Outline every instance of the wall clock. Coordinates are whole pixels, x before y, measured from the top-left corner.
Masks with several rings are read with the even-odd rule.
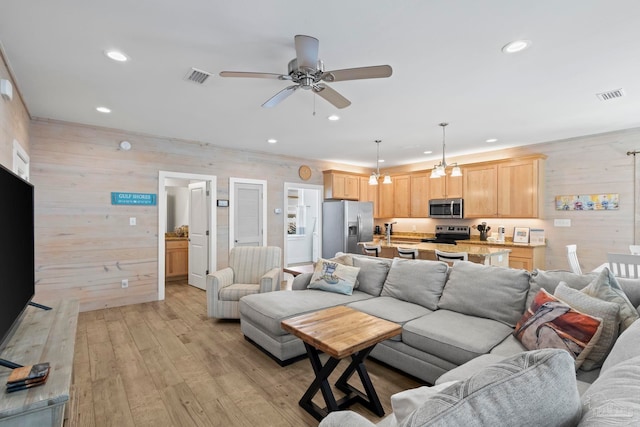
[[[301,165],[299,169],[299,176],[301,179],[306,181],[307,180],[311,177],[312,173],[312,172],[309,166],[305,165]]]

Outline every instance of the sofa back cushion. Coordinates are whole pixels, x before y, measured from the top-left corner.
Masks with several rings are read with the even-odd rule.
[[[608,268],[604,268],[600,275],[595,278],[591,283],[581,290],[584,294],[603,300],[615,303],[619,306],[619,329],[621,334],[625,330],[635,321],[640,317],[635,307],[630,301],[625,292],[621,287],[616,278]],[[640,283],[636,285],[640,288]]]
[[[470,262],[458,261],[452,268],[437,307],[469,315],[492,319],[514,327],[525,310],[525,302],[529,288],[529,273],[524,270],[487,266]]]
[[[437,261],[403,259],[399,258],[394,258],[392,264],[381,292],[381,296],[388,296],[421,305],[431,310],[436,310],[438,307],[438,301],[442,294],[442,290],[444,286],[449,268],[446,263]]]
[[[391,266],[391,260],[383,258],[367,257],[364,256],[360,257],[352,257],[354,267],[359,267],[360,269],[357,279],[356,289],[367,293],[374,296],[379,296],[381,292]]]
[[[436,425],[441,426],[498,426],[503,425],[522,426],[526,425],[545,426],[560,426],[577,425],[581,412],[581,404],[576,383],[573,360],[565,351],[548,349],[521,353],[485,368],[463,381],[457,382],[437,394],[427,397],[422,405],[403,420],[399,425],[410,426]]]
[[[614,346],[602,366],[601,373],[622,362],[635,357],[640,357],[640,319],[631,324],[618,338]]]
[[[563,270],[545,270],[535,269],[531,274],[529,295],[527,296],[526,307],[530,306],[534,298],[542,288],[552,295],[560,282],[564,282],[571,288],[579,290],[588,285],[591,281],[597,277],[597,274],[576,274],[572,272]]]

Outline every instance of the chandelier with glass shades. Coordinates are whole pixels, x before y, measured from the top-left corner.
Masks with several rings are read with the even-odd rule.
[[[439,164],[434,166],[431,173],[430,178],[438,178],[446,176],[446,169],[448,166],[452,166],[451,175],[453,177],[458,177],[463,176],[460,167],[455,163],[448,165],[445,159],[445,127],[449,124],[444,122],[439,124],[442,128],[443,133],[442,148],[442,159]]]
[[[378,181],[381,175],[380,173],[379,166],[380,161],[379,156],[379,148],[381,141],[382,140],[375,140],[375,142],[377,146],[377,152],[376,171],[372,173],[368,181],[369,185],[378,185]],[[392,183],[391,178],[389,175],[385,175],[383,180],[383,184],[390,184]]]

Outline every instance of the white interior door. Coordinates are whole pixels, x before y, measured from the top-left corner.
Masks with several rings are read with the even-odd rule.
[[[206,276],[208,273],[208,252],[209,228],[208,219],[209,215],[208,208],[209,204],[208,199],[207,183],[203,181],[197,183],[189,184],[189,232],[188,257],[189,271],[188,282],[189,284],[204,290],[206,289]]]
[[[235,207],[234,212],[233,246],[263,246],[263,185],[250,183],[236,183],[234,190]]]

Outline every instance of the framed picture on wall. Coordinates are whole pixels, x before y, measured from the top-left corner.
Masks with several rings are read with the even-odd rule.
[[[516,243],[529,243],[529,241],[530,229],[526,227],[515,227],[514,229],[513,238],[513,242]]]

